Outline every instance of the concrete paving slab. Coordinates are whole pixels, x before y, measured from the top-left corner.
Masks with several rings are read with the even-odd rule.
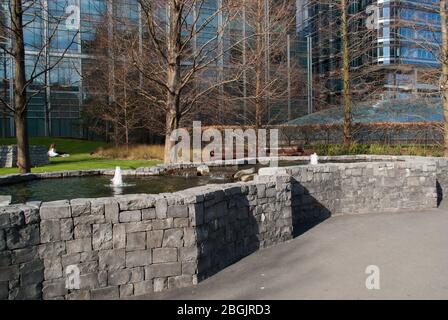
[[[291,241],[257,252],[193,287],[141,297],[143,299],[448,299],[448,205],[441,208],[423,212],[383,213],[334,217],[318,225]],[[378,266],[380,271],[380,290],[367,290],[366,285],[366,268],[371,265]]]

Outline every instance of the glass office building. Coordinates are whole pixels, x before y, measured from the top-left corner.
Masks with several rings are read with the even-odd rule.
[[[139,32],[141,38],[144,24],[137,0],[40,0],[33,3],[40,3],[48,9],[48,17],[44,19],[35,18],[41,16],[38,5],[27,10],[24,19],[26,26],[24,33],[26,48],[26,66],[29,74],[35,65],[39,68],[41,64],[56,65],[53,69],[41,75],[28,90],[28,95],[32,97],[28,109],[28,128],[30,136],[42,136],[85,137],[86,133],[82,121],[82,107],[89,99],[89,91],[83,79],[83,74],[90,64],[96,62],[92,49],[96,34],[96,26],[105,22],[105,13],[124,18],[135,24],[135,32]],[[13,85],[11,78],[13,71],[13,66],[10,58],[1,48],[12,44],[10,39],[0,33],[0,95],[8,101],[12,99]],[[196,39],[198,48],[215,36],[224,18],[217,16],[200,34]],[[239,21],[232,24],[228,33],[217,41],[221,41],[224,48],[242,37],[244,24]],[[0,133],[3,137],[14,136],[14,122],[11,116],[1,105]],[[206,0],[202,6],[200,14],[204,15],[204,20],[217,9],[222,0]],[[231,65],[233,51],[229,50],[217,63],[220,69]],[[279,114],[285,114],[284,109],[293,105],[294,101],[288,100],[272,109]],[[1,18],[8,24],[8,0],[1,2]],[[292,44],[292,59],[296,58],[296,46]],[[79,8],[79,27],[76,23],[77,11],[72,8]],[[68,22],[61,22],[61,17],[71,16]],[[45,46],[46,40],[51,38],[50,46]],[[40,60],[38,64],[34,64],[38,56]],[[24,5],[29,5],[30,1],[24,1]]]
[[[351,65],[354,73],[366,74],[364,79],[372,75],[369,70],[375,73],[375,87],[370,89],[375,92],[375,98],[385,99],[405,97],[411,95],[437,95],[438,91],[436,70],[439,66],[440,28],[439,0],[408,0],[404,1],[390,0],[350,0],[348,10],[352,20],[349,25],[350,39],[350,45],[358,51],[360,47],[369,49],[351,57]],[[341,68],[340,12],[338,2],[309,0],[297,0],[300,20],[298,27],[299,33],[303,38],[310,37],[312,41],[311,55],[312,59],[312,70],[316,80],[329,79],[326,83],[327,89],[337,91],[341,89],[341,84],[339,74],[332,78]],[[338,104],[340,95],[322,98],[333,104]],[[368,28],[368,23],[377,15],[373,30]],[[370,99],[374,97],[365,94]]]
[[[28,109],[28,131],[31,136],[43,136],[48,135],[74,137],[83,137],[83,131],[81,121],[81,108],[84,98],[82,78],[83,61],[89,58],[89,43],[93,40],[95,33],[95,24],[99,22],[105,9],[105,1],[97,0],[46,0],[39,4],[25,10],[24,19],[24,35],[26,55],[26,70],[28,78],[35,67],[56,66],[49,71],[41,75],[28,89],[28,95],[31,99]],[[0,49],[2,63],[0,67],[0,72],[2,80],[1,91],[7,99],[12,99],[13,85],[11,78],[13,71],[13,66],[10,58]],[[2,136],[14,136],[14,123],[12,118],[2,112],[1,130]],[[61,20],[71,13],[76,15],[76,11],[67,12],[71,5],[79,9],[80,24],[74,21],[65,22]],[[8,24],[8,2],[2,1],[3,18]],[[48,8],[47,14],[42,14],[39,10],[40,4]],[[10,46],[12,40],[6,38],[3,45]],[[24,1],[24,6],[30,6],[29,2]],[[40,60],[36,64],[36,59]]]

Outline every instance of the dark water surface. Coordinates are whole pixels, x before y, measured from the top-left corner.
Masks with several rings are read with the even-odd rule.
[[[136,194],[140,193],[155,194],[169,192],[174,192],[208,184],[218,184],[230,182],[226,179],[207,177],[157,176],[133,177],[124,176],[123,180],[126,186],[122,187],[114,187],[110,186],[110,176],[91,176],[89,177],[80,177],[37,180],[19,183],[11,185],[0,186],[0,195],[12,195],[12,203],[24,203],[28,201],[52,201],[66,199],[109,197],[121,194]]]
[[[233,175],[239,170],[254,168],[258,169],[270,165],[247,165],[220,167],[210,167],[210,177],[202,177],[196,176],[196,169],[187,169],[174,172],[170,175],[137,177],[133,176],[124,176],[123,180],[126,186],[120,187],[112,187],[110,181],[112,177],[108,176],[98,176],[35,180],[11,185],[0,186],[0,195],[12,195],[12,203],[24,203],[30,201],[52,201],[65,199],[110,197],[115,195],[144,193],[149,194],[155,194],[179,191],[198,186],[210,184],[219,184],[228,183],[233,181]],[[304,165],[308,165],[309,161],[279,161],[278,167]],[[349,161],[340,160],[336,161],[321,161],[321,163],[342,163],[369,162],[365,160],[351,160]]]

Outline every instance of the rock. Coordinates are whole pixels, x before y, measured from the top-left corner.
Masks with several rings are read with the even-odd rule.
[[[203,176],[208,176],[210,174],[210,170],[208,166],[206,165],[201,165],[197,167],[197,171],[198,175]]]
[[[253,181],[255,177],[255,174],[250,174],[252,175],[245,175],[241,177],[241,181],[244,182],[246,182]]]
[[[119,299],[119,287],[117,286],[110,286],[108,287],[95,289],[91,291],[91,299],[94,300],[115,300]]]
[[[182,273],[182,264],[178,262],[173,262],[175,263],[168,263],[154,264],[150,265],[145,268],[145,278],[148,279],[159,278],[173,276],[181,275]]]
[[[19,229],[15,228],[8,229],[6,233],[6,244],[8,249],[12,250],[24,248],[35,245],[39,244],[40,238],[39,225],[33,224]]]
[[[193,277],[189,275],[179,275],[181,276],[170,277],[168,280],[168,287],[169,289],[176,288],[182,288],[187,287],[193,285]]]
[[[165,231],[163,241],[163,247],[167,247],[171,248],[182,247],[183,245],[183,230],[181,229],[170,229]]]
[[[62,201],[55,201],[51,202],[43,203],[40,209],[40,213],[41,219],[45,220],[46,219],[55,219],[70,218],[71,216],[71,210],[69,201],[65,200],[60,200]]]
[[[134,295],[137,296],[146,294],[154,292],[153,291],[153,285],[152,280],[148,280],[150,281],[144,281],[135,283],[134,286]]]
[[[178,258],[177,248],[156,248],[154,249],[153,250],[153,262],[154,264],[158,263],[162,263],[177,262]]]
[[[158,248],[162,246],[163,236],[163,230],[157,230],[153,231],[149,231],[147,234],[147,245],[148,249],[151,248]]]
[[[11,204],[12,196],[10,195],[1,195],[0,198],[0,206],[7,206]]]
[[[255,174],[256,173],[256,169],[255,168],[252,168],[248,169],[239,171],[234,175],[234,179],[239,180],[244,176],[251,175]]]
[[[99,266],[100,270],[116,271],[117,270],[123,269],[125,266],[125,253],[126,253],[124,249],[113,249],[115,250],[110,250],[100,251],[99,254]]]
[[[138,251],[127,252],[126,254],[126,268],[143,267],[151,264],[151,250],[140,250]]]
[[[144,250],[146,247],[146,232],[136,232],[134,233],[128,233],[126,236],[126,250],[129,251],[140,250]]]
[[[93,234],[92,232],[93,237],[92,240],[93,250],[105,250],[112,249],[113,247],[112,224],[110,223],[108,224],[97,224],[93,225]]]

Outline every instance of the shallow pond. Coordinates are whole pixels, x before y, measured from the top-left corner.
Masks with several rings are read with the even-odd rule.
[[[189,176],[191,177],[171,176],[146,176],[142,177],[128,176],[124,176],[123,179],[125,186],[121,187],[111,187],[110,182],[111,176],[91,176],[87,177],[81,177],[54,179],[47,179],[30,181],[10,185],[0,186],[0,195],[12,195],[12,203],[24,203],[30,201],[50,201],[66,199],[109,197],[116,195],[127,194],[136,194],[140,193],[153,194],[172,192],[183,190],[194,187],[210,184],[220,184],[230,182],[230,180],[221,178]]]
[[[270,165],[247,165],[219,167],[210,167],[210,177],[199,177],[195,168],[189,169],[176,170],[166,175],[158,176],[143,176],[139,177],[131,176],[123,176],[125,186],[121,187],[111,187],[111,176],[97,176],[55,179],[47,179],[24,182],[11,185],[0,186],[0,195],[12,195],[12,203],[24,203],[30,201],[51,201],[64,199],[110,197],[116,195],[144,193],[147,194],[154,194],[174,192],[198,186],[210,184],[220,184],[233,182],[233,175],[240,170],[252,168],[258,169]],[[278,167],[304,165],[308,165],[309,161],[297,160],[299,161],[279,161]],[[341,160],[336,161],[321,161],[321,163],[340,163],[369,162],[365,160],[351,160],[347,161]]]

